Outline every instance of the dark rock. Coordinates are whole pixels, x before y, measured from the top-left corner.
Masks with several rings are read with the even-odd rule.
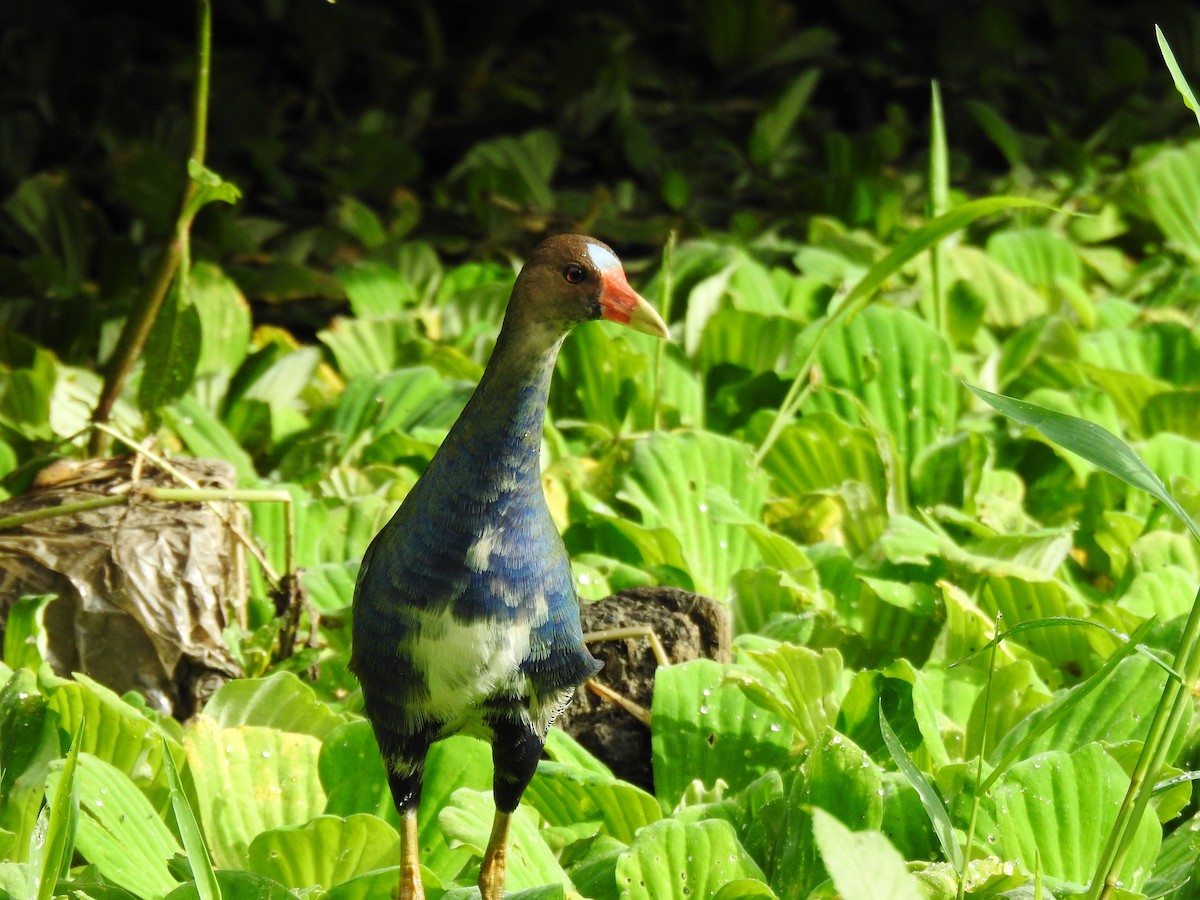
[[[648,627],[658,636],[672,664],[704,657],[728,662],[730,655],[730,628],[726,609],[710,598],[672,587],[638,587],[595,602],[581,603],[581,620],[585,634],[634,627]],[[653,793],[650,739],[650,730],[631,713],[584,687],[576,691],[576,697],[558,719],[559,725],[622,778]],[[658,665],[648,639],[635,637],[588,642],[591,653],[605,664],[596,679],[649,712],[652,706],[655,673]]]

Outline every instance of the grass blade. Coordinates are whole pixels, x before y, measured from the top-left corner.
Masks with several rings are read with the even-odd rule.
[[[163,744],[163,759],[170,790],[171,805],[200,900],[221,900],[221,890],[214,871],[201,830],[184,792],[170,749],[164,739]]]
[[[1084,419],[1056,412],[1037,405],[967,385],[973,393],[1003,414],[1022,424],[1033,428],[1054,443],[1076,454],[1117,478],[1148,493],[1172,510],[1200,542],[1200,528],[1169,492],[1161,480],[1126,443],[1099,425]]]
[[[1200,106],[1175,58],[1173,53],[1161,29],[1156,24],[1155,31],[1157,40],[1166,65],[1172,76],[1176,88],[1182,97],[1185,104],[1196,116],[1200,123]]]
[[[29,857],[29,870],[30,881],[28,895],[37,900],[50,900],[54,895],[58,880],[68,869],[74,850],[76,824],[78,815],[78,801],[75,776],[84,724],[81,720],[71,743],[54,796],[40,814],[31,841]]]
[[[1150,619],[1143,623],[1118,650],[1111,655],[1099,669],[1064,698],[1057,702],[1056,708],[1026,734],[995,767],[979,787],[978,794],[984,794],[992,785],[1013,763],[1022,758],[1027,747],[1038,737],[1068,714],[1073,707],[1103,682],[1122,660],[1136,651],[1138,646],[1155,624],[1155,619]]]
[[[955,838],[954,826],[946,808],[937,792],[909,756],[903,745],[893,731],[884,713],[882,700],[879,706],[879,722],[884,741],[899,770],[918,794],[944,853],[961,878],[965,871],[965,860],[962,849]]]

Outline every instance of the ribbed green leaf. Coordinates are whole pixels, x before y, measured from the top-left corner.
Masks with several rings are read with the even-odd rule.
[[[445,881],[452,880],[471,858],[472,849],[459,844],[440,824],[440,812],[451,805],[453,795],[461,789],[479,795],[493,788],[492,750],[485,741],[459,735],[434,743],[427,757],[425,776],[418,815],[421,862]],[[492,812],[485,812],[490,829]]]
[[[183,850],[160,816],[128,777],[116,768],[91,754],[81,753],[75,773],[75,789],[78,795],[79,813],[76,848],[83,857],[98,868],[106,880],[148,900],[159,900],[178,885],[168,871],[167,861]],[[53,791],[61,778],[61,772],[51,774],[50,787]]]
[[[255,836],[268,829],[304,823],[323,812],[326,800],[318,778],[319,741],[314,737],[252,726],[224,728],[205,716],[195,718],[185,733],[185,745],[196,791],[197,810],[215,864],[223,868],[245,867],[248,847]]]
[[[949,346],[931,327],[908,311],[884,307],[870,307],[847,324],[839,325],[827,332],[816,355],[821,385],[843,390],[857,399],[871,422],[863,423],[890,434],[900,457],[894,463],[907,466],[923,448],[948,434],[956,421],[958,406],[958,385],[951,373]],[[845,421],[861,421],[860,407],[849,398],[832,390],[817,390],[810,397],[803,409],[832,411]]]
[[[1043,227],[1010,228],[993,233],[987,241],[987,252],[1030,284],[1048,289],[1054,286],[1060,278],[1072,282],[1080,282],[1082,275],[1082,263],[1071,242],[1060,235]]]
[[[323,814],[301,825],[266,830],[254,837],[247,850],[248,868],[294,889],[318,887],[328,888],[370,871],[399,864],[399,834],[392,826],[372,815],[357,814],[344,818]]]
[[[823,731],[834,723],[842,691],[843,668],[841,655],[834,649],[828,648],[818,652],[805,647],[784,644],[767,651],[751,651],[746,655],[771,675],[771,680],[762,679],[751,673],[732,673],[731,678],[755,704],[783,713],[796,730],[798,738],[806,743],[814,742]],[[764,698],[778,697],[781,703],[762,702]]]
[[[71,733],[78,730],[79,752],[89,753],[112,765],[130,777],[160,813],[166,810],[168,803],[168,789],[163,762],[162,731],[135,707],[126,702],[109,689],[78,673],[73,680],[59,679],[45,666],[39,674],[40,685],[48,700],[48,708],[59,715],[59,728]]]
[[[417,298],[412,287],[394,267],[373,260],[358,260],[352,265],[339,267],[334,274],[345,290],[354,316],[361,319],[399,315],[416,302]]]
[[[322,739],[340,725],[348,721],[348,715],[334,713],[327,704],[318,699],[313,688],[292,673],[281,671],[264,678],[234,680],[226,683],[215,692],[204,707],[203,714],[223,728],[251,725],[308,735]]]
[[[733,790],[743,787],[763,772],[783,766],[794,739],[791,726],[759,711],[736,686],[722,683],[728,667],[709,660],[698,660],[657,670],[653,700],[652,746],[655,792],[665,811],[674,808],[694,778],[711,787],[721,778]]]
[[[814,835],[814,814],[818,807],[837,818],[843,825],[853,830],[880,828],[883,812],[883,793],[880,770],[856,743],[832,729],[826,729],[812,746],[798,774],[793,780],[782,821],[776,831],[773,858],[777,861],[771,873],[771,884],[784,900],[799,900],[809,896],[811,890],[829,877]]]
[[[626,900],[690,900],[701,897],[710,897],[725,884],[743,879],[763,882],[762,872],[740,844],[732,826],[726,821],[714,819],[692,823],[684,823],[669,819],[646,826],[617,862],[616,875],[620,896]],[[732,896],[760,896],[742,893]]]
[[[1119,764],[1096,743],[1089,743],[1070,753],[1059,750],[1045,752],[1015,765],[1000,780],[994,790],[996,816],[999,832],[999,851],[1004,857],[1020,861],[1027,871],[1041,871],[1047,876],[1085,885],[1093,875],[1106,835],[1111,828],[1130,779]],[[1161,842],[1161,827],[1152,815],[1141,819],[1122,874],[1122,885],[1136,891],[1147,878]]]
[[[727,595],[733,572],[758,562],[762,558],[751,536],[743,529],[733,525],[715,523],[704,500],[709,489],[722,488],[747,516],[758,519],[767,492],[767,476],[752,464],[750,447],[736,441],[707,432],[666,434],[656,433],[634,445],[630,464],[625,470],[616,496],[637,508],[645,527],[668,529],[676,536],[697,591],[721,598]]]
[[[1154,710],[1168,674],[1159,665],[1142,655],[1133,653],[1120,661],[1111,674],[1091,690],[1092,685],[1080,685],[1061,693],[1055,703],[1041,708],[1020,723],[1004,737],[992,755],[994,761],[1007,755],[1029,732],[1042,726],[1044,720],[1053,715],[1054,723],[1023,749],[1026,757],[1050,749],[1071,751],[1093,741],[1112,743],[1145,738],[1149,724],[1149,711]],[[1176,743],[1182,741],[1182,732],[1177,732]]]
[[[1002,615],[1005,629],[1028,621],[1066,617],[1080,617],[1086,614],[1086,604],[1073,597],[1057,581],[1035,581],[1012,577],[998,577],[986,579],[979,597],[980,606],[991,616]],[[1083,629],[1066,627],[1031,630],[1013,638],[1048,661],[1066,679],[1073,680],[1093,672],[1098,664],[1093,650]]]
[[[363,375],[379,374],[419,361],[423,355],[422,342],[411,319],[396,317],[366,319],[335,318],[329,328],[318,332],[318,338],[331,352],[342,376],[348,379]]]
[[[535,808],[551,826],[563,826],[592,821],[598,822],[602,832],[628,844],[640,828],[661,818],[661,811],[654,797],[633,785],[610,776],[605,776],[543,760],[523,799]]]
[[[887,482],[877,443],[867,428],[851,425],[829,412],[815,412],[800,419],[782,431],[778,440],[763,459],[763,467],[773,476],[776,495],[794,498],[825,489],[838,487],[848,481],[857,481],[868,486],[881,507],[887,495]],[[752,440],[760,440],[769,424],[769,416],[763,414],[753,418],[749,431]],[[837,453],[829,452],[831,447],[837,447]]]
[[[553,851],[543,839],[536,814],[531,807],[522,804],[513,814],[508,846],[506,888],[516,891],[551,884],[570,886],[570,881]],[[494,807],[490,794],[464,788],[455,791],[436,819],[449,844],[466,846],[478,857],[482,858],[493,823]]]
[[[1200,220],[1194,212],[1200,207],[1200,142],[1194,141],[1181,148],[1169,147],[1159,151],[1135,169],[1134,176],[1152,218],[1166,237],[1170,241],[1194,260],[1200,259]]]

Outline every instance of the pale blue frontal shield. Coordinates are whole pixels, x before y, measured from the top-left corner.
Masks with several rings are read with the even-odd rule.
[[[589,242],[587,245],[587,252],[592,262],[598,270],[603,272],[613,268],[619,268],[621,264],[617,257],[608,249],[599,245]]]

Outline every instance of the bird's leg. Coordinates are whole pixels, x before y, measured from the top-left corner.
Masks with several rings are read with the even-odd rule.
[[[419,865],[419,845],[417,811],[415,807],[404,812],[402,819],[401,838],[401,859],[399,883],[399,900],[425,900]]]
[[[387,763],[389,785],[397,811],[401,818],[400,841],[400,851],[399,900],[426,900],[420,872],[419,851],[418,810],[424,771],[424,754],[428,746],[428,741],[424,741],[416,754],[411,753],[385,752]]]
[[[518,702],[510,705],[507,701],[491,721],[494,771],[494,796],[496,814],[481,868],[479,886],[483,900],[499,900],[503,897],[507,855],[507,845],[512,815],[536,770],[544,742],[531,723],[528,710]]]
[[[482,900],[503,900],[507,853],[507,845],[512,814],[496,809],[493,825],[485,853],[478,883]]]

